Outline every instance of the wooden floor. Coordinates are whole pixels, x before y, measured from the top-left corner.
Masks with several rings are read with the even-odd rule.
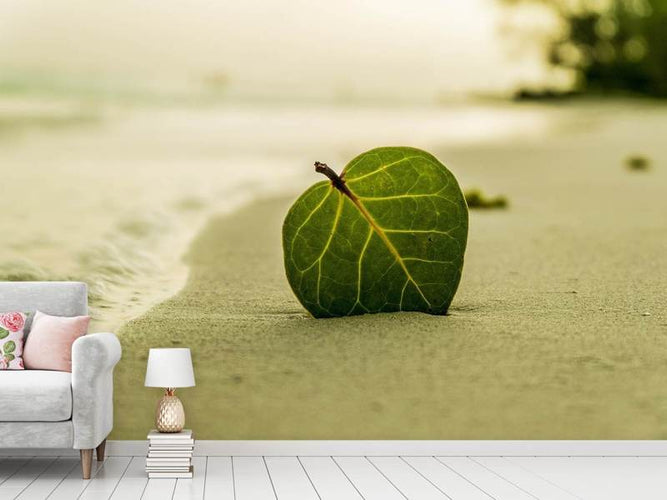
[[[101,464],[94,462],[93,478],[87,482],[81,479],[79,461],[71,457],[0,458],[0,499],[133,499],[300,500],[413,500],[447,499],[458,500],[521,500],[528,499],[643,500],[667,498],[667,457],[317,457],[230,457],[214,456],[194,458],[195,478],[189,480],[147,479],[144,470],[145,458],[112,456]]]

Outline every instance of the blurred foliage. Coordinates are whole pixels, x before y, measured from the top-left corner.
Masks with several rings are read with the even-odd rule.
[[[575,70],[577,77],[576,90],[600,92],[620,91],[667,98],[667,0],[502,0],[509,5],[528,4],[542,4],[553,10],[563,22],[563,30],[555,35],[549,43],[547,55],[549,61],[553,66]]]
[[[507,198],[504,196],[489,197],[483,193],[480,189],[472,188],[464,192],[465,199],[467,204],[470,209],[503,209],[507,208],[509,204]]]
[[[650,160],[648,157],[641,155],[633,155],[626,158],[626,165],[628,169],[635,171],[647,171],[650,167]]]

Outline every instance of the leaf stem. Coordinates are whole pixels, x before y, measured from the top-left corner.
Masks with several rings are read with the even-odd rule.
[[[356,198],[351,192],[345,183],[341,176],[340,176],[332,169],[326,164],[318,161],[317,160],[314,164],[316,172],[321,173],[328,177],[331,181],[332,185],[342,193],[350,198],[350,199],[355,200]]]

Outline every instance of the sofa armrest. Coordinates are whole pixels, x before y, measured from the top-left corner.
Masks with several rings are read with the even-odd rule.
[[[72,420],[74,431],[74,439],[73,448],[78,449],[91,449],[96,447],[105,439],[112,429],[113,425],[113,370],[121,356],[121,347],[118,339],[113,333],[97,333],[83,336],[77,339],[72,346],[72,384],[73,406]]]

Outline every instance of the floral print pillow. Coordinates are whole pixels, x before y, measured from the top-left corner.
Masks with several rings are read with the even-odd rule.
[[[26,314],[19,312],[11,312],[0,314],[0,370],[20,370],[24,369],[22,355],[24,339],[24,331]]]

